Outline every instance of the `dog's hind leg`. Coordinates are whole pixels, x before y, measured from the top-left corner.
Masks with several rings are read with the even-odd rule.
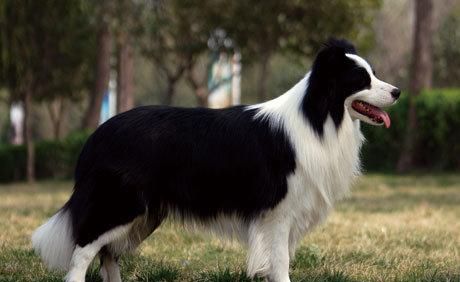
[[[118,257],[116,257],[105,248],[107,247],[103,247],[99,253],[100,257],[101,268],[100,269],[100,274],[103,280],[103,282],[122,282],[121,278],[120,269],[118,262]]]
[[[66,276],[66,282],[84,282],[87,269],[101,247],[99,244],[90,244],[83,247],[77,246],[76,247],[73,253],[71,261],[70,269]]]
[[[154,211],[138,217],[133,220],[130,228],[126,235],[115,240],[103,247],[99,253],[101,262],[100,274],[103,279],[103,282],[121,282],[120,268],[118,262],[118,258],[123,254],[135,250],[142,242],[145,239],[161,224],[166,215],[166,213],[161,209],[154,209]]]
[[[121,238],[126,237],[130,229],[132,224],[130,223],[125,225],[119,226],[105,233],[100,236],[95,240],[90,243],[83,246],[77,245],[73,253],[70,265],[70,269],[66,276],[66,282],[84,282],[86,273],[89,266],[92,261],[101,249],[106,245],[115,240],[119,240]]]

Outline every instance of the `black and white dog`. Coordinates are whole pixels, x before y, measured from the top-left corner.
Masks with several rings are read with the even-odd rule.
[[[251,106],[239,106],[218,110],[202,108],[179,108],[154,106],[140,107],[118,115],[101,125],[88,140],[81,153],[76,169],[74,192],[67,203],[47,222],[36,230],[32,237],[33,246],[50,268],[68,270],[66,281],[83,282],[89,264],[99,254],[102,263],[101,272],[104,281],[121,281],[117,259],[124,253],[134,249],[168,217],[178,220],[186,226],[206,228],[214,233],[239,239],[248,246],[247,272],[250,277],[260,276],[269,281],[289,282],[289,263],[302,236],[324,220],[336,201],[343,197],[360,171],[359,151],[364,138],[360,131],[360,120],[373,125],[390,125],[389,116],[379,108],[393,105],[401,93],[397,88],[376,78],[371,66],[356,54],[355,47],[345,40],[330,40],[317,55],[311,71],[289,91],[274,100]]]

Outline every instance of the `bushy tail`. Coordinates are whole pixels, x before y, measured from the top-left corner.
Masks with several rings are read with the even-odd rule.
[[[68,270],[70,263],[71,257],[75,247],[74,241],[72,237],[72,228],[70,212],[64,209],[60,211],[53,216],[44,224],[35,231],[32,236],[32,244],[37,254],[39,254],[44,262],[50,269],[63,270]]]

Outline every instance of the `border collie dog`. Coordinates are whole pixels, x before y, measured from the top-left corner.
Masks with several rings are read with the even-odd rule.
[[[360,121],[375,125],[390,126],[390,118],[381,108],[394,104],[400,93],[399,89],[378,79],[369,64],[356,54],[355,46],[344,40],[331,39],[318,53],[310,72],[289,91],[275,99],[261,104],[218,109],[151,106],[141,107],[119,114],[100,126],[88,140],[83,148],[76,167],[74,191],[67,203],[43,225],[36,230],[32,237],[33,247],[50,268],[67,270],[66,281],[82,282],[92,260],[99,254],[103,281],[121,282],[118,259],[123,253],[133,250],[168,217],[178,220],[187,227],[207,229],[213,233],[239,239],[248,247],[247,272],[250,277],[264,277],[266,281],[289,282],[289,263],[301,238],[324,220],[336,201],[343,197],[360,171],[359,150],[364,139],[360,131]]]

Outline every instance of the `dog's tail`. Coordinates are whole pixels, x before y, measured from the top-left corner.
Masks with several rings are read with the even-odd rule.
[[[68,270],[73,252],[75,248],[75,245],[72,234],[72,224],[70,211],[64,208],[59,211],[33,233],[32,238],[32,244],[37,254],[39,254],[43,261],[50,269],[61,270]]]

